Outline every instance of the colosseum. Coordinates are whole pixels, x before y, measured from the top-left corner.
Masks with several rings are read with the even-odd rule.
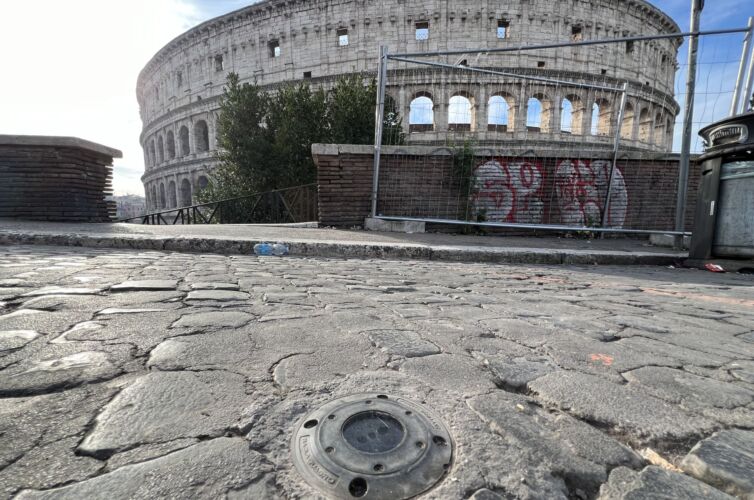
[[[327,88],[341,74],[376,71],[378,47],[385,44],[391,54],[489,48],[635,36],[679,33],[679,28],[670,17],[644,0],[516,0],[506,1],[453,0],[420,2],[400,0],[265,0],[203,23],[171,41],[153,57],[139,75],[137,93],[143,125],[140,140],[144,151],[145,172],[142,178],[150,211],[189,205],[195,193],[206,185],[216,163],[215,154],[217,114],[227,72],[236,72],[244,80],[272,89],[283,83],[304,81]],[[492,76],[455,78],[442,69],[418,69],[402,63],[390,65],[387,92],[399,108],[408,144],[441,143],[449,132],[471,134],[478,143],[515,144],[524,140],[556,147],[578,141],[579,147],[611,148],[619,105],[616,93],[560,84],[527,84],[524,80]],[[628,81],[628,97],[620,132],[624,149],[661,153],[671,150],[673,125],[680,108],[674,99],[674,83],[680,39],[675,37],[647,42],[625,43],[543,51],[487,53],[474,58],[474,66],[589,84],[619,86]],[[455,65],[466,63],[456,56],[444,56],[434,60]]]

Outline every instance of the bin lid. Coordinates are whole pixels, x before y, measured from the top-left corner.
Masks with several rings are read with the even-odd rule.
[[[754,112],[751,112],[722,120],[712,124],[700,130],[699,135],[705,140],[705,149],[707,154],[721,150],[732,151],[747,148],[754,146]]]

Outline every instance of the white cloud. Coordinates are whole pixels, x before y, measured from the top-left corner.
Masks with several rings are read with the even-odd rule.
[[[144,193],[139,177],[143,172],[143,155],[138,141],[141,125],[135,93],[136,80],[139,72],[160,47],[199,21],[196,8],[186,0],[140,0],[118,1],[86,0],[25,0],[21,2],[2,2],[0,9],[0,45],[3,49],[3,77],[0,81],[0,95],[4,96],[0,116],[0,134],[64,135],[77,136],[123,150],[124,158],[115,162],[114,186],[117,193]]]

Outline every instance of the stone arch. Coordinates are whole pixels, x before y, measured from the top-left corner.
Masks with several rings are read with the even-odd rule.
[[[170,160],[175,159],[176,156],[176,152],[174,135],[172,131],[168,131],[166,135],[166,144],[167,158]]]
[[[622,124],[620,133],[622,138],[630,140],[634,140],[634,133],[635,111],[633,104],[630,102],[626,102]]]
[[[158,161],[161,165],[165,160],[164,143],[162,135],[159,135],[157,139],[157,155]]]
[[[657,111],[654,122],[654,131],[653,144],[659,146],[663,146],[666,140],[665,126],[665,122],[662,111]]]
[[[462,91],[452,95],[448,103],[448,130],[461,131],[471,131],[473,127],[472,125],[475,121],[474,98],[466,92]]]
[[[201,192],[203,190],[207,187],[209,183],[208,178],[204,175],[200,175],[197,180],[197,185],[195,189],[195,193]]]
[[[159,208],[162,209],[166,208],[166,197],[165,186],[163,182],[159,182]]]
[[[179,131],[180,152],[181,156],[187,156],[191,153],[190,146],[188,126],[182,125]]]
[[[192,205],[192,189],[190,181],[185,178],[181,181],[180,190],[180,206],[184,207]]]
[[[577,94],[568,94],[563,100],[561,104],[561,119],[560,128],[561,132],[571,133],[573,135],[579,135],[583,134],[584,115],[584,106],[582,98]]]
[[[638,137],[639,141],[650,144],[652,140],[652,126],[653,128],[652,117],[649,108],[646,107],[641,109],[639,116],[639,132]]]
[[[610,136],[612,109],[611,102],[603,98],[597,98],[593,104],[590,131],[591,135],[600,136]]]
[[[434,104],[432,95],[429,92],[421,91],[414,95],[409,107],[409,132],[421,132],[432,131],[434,128]]]
[[[151,189],[151,210],[157,210],[159,205],[158,202],[156,186],[155,184],[152,184]]]
[[[672,117],[667,117],[666,134],[666,147],[669,152],[673,149],[674,137],[674,131],[675,123]]]
[[[198,120],[194,125],[194,138],[195,150],[198,152],[205,152],[209,150],[209,134],[208,127],[206,121],[202,120]]]
[[[552,109],[551,102],[543,93],[536,93],[527,100],[527,115],[526,126],[528,131],[539,132],[550,132],[550,117]]]
[[[177,204],[176,193],[176,185],[175,181],[171,180],[168,184],[167,192],[167,196],[168,208],[176,208]]]
[[[149,145],[149,150],[148,157],[150,166],[155,166],[156,164],[156,155],[155,140],[151,138]]]
[[[488,102],[488,130],[493,131],[513,131],[515,124],[515,100],[512,95],[504,92],[498,92],[491,96]]]

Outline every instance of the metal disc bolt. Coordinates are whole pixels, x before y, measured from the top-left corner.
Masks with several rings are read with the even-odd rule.
[[[426,407],[405,399],[381,394],[361,394],[334,400],[313,411],[300,422],[292,439],[294,465],[309,484],[334,498],[397,499],[409,498],[428,490],[446,475],[452,461],[452,443],[449,433],[437,416]]]

